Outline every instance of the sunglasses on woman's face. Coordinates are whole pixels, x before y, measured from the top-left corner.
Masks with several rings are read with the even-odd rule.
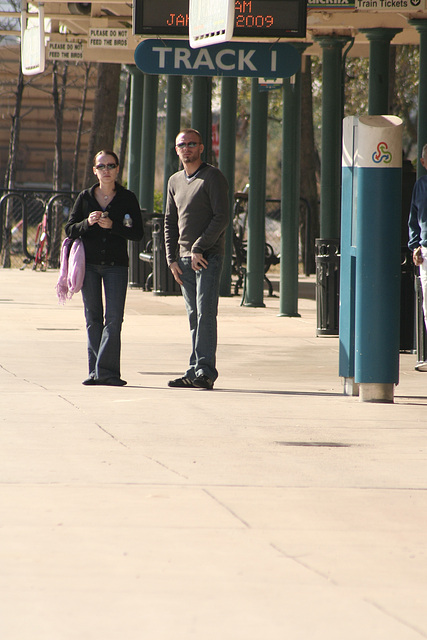
[[[118,165],[115,163],[110,163],[106,164],[99,164],[94,167],[98,170],[114,170]]]

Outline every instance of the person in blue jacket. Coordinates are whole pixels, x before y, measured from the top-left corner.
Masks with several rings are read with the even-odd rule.
[[[416,182],[413,189],[410,212],[408,223],[409,231],[409,236],[408,247],[412,252],[414,264],[419,267],[419,272],[423,298],[423,310],[425,325],[427,329],[427,174],[420,177]],[[422,156],[420,159],[422,166],[427,170],[427,143],[422,148]],[[417,370],[427,370],[427,362],[421,362],[416,365]]]

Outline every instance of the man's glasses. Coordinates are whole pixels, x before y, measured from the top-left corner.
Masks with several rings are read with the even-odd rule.
[[[94,167],[98,170],[114,170],[118,165],[115,163],[110,163],[106,164],[99,164]]]
[[[191,142],[185,143],[187,142],[183,142],[176,144],[177,148],[181,149],[186,147],[190,148],[194,148],[201,143],[197,142],[189,141]]]

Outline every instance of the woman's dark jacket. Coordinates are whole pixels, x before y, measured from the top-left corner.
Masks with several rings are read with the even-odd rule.
[[[113,223],[112,229],[103,229],[97,223],[89,227],[88,216],[93,211],[98,211],[102,209],[94,195],[95,188],[99,186],[98,184],[81,192],[78,196],[65,227],[66,235],[71,239],[82,238],[85,250],[86,263],[101,265],[118,266],[128,266],[127,241],[140,241],[143,236],[143,225],[140,207],[137,199],[133,192],[116,183],[116,194],[112,200],[105,209]],[[128,213],[132,221],[132,226],[125,226],[124,219]]]

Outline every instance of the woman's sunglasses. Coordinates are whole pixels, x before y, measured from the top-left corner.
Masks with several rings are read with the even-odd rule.
[[[99,164],[94,167],[98,170],[104,170],[106,169],[111,170],[115,169],[118,165],[115,163],[110,163],[106,164]]]

